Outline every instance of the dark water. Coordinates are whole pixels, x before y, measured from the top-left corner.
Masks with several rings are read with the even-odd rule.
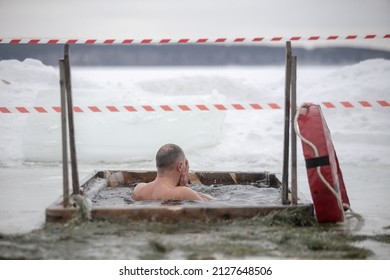
[[[208,194],[214,197],[215,200],[208,202],[197,203],[191,202],[184,202],[183,204],[189,205],[211,204],[214,206],[250,206],[273,205],[281,205],[281,202],[279,190],[275,188],[261,188],[251,185],[229,185],[225,186],[221,185],[206,186],[196,185],[190,185],[191,188],[196,191]],[[136,202],[132,201],[131,196],[133,188],[129,187],[121,187],[111,188],[102,186],[100,191],[93,192],[90,196],[93,206],[124,206],[134,204],[159,204],[161,203],[149,202]],[[95,179],[98,180],[95,184],[99,185],[103,179]]]

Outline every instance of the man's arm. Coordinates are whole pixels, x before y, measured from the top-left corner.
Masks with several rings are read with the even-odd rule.
[[[213,197],[206,194],[200,193],[193,190],[188,187],[177,187],[177,189],[180,193],[180,200],[202,201],[208,201],[213,199]]]
[[[215,198],[210,195],[198,192],[198,194],[204,201],[215,200],[213,199]]]
[[[197,192],[193,190],[188,187],[182,186],[178,187],[176,187],[177,196],[179,197],[179,200],[200,201],[203,201],[203,199]]]

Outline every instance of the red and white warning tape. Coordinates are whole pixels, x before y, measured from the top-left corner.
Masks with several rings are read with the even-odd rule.
[[[263,110],[267,109],[276,110],[282,109],[282,106],[277,103],[267,103],[263,104],[255,103],[242,104],[238,103],[232,104],[210,104],[184,105],[124,105],[106,106],[102,105],[96,106],[74,106],[74,113],[107,113],[130,112],[169,112],[178,111],[183,112],[198,111],[223,111],[232,110],[236,111],[253,110]],[[351,102],[347,101],[333,102],[320,102],[321,105],[328,109],[341,108],[362,108],[385,107],[390,107],[390,102],[383,100],[372,102],[365,101]],[[10,106],[6,107],[0,107],[0,114],[25,113],[60,113],[62,109],[58,106],[36,106],[32,107],[18,106],[13,107]]]
[[[41,38],[0,38],[0,44],[108,44],[106,45],[115,44],[125,45],[134,44],[192,44],[215,43],[249,43],[272,42],[297,41],[320,41],[363,40],[386,39],[390,39],[390,33],[386,34],[373,34],[357,35],[353,34],[345,35],[334,35],[320,36],[316,35],[308,36],[280,36],[264,37],[260,36],[256,37],[244,37],[228,38],[224,37],[210,38],[180,38],[176,39],[172,38],[162,38],[154,39],[150,38],[138,39],[134,38],[114,39],[96,39],[92,38],[86,39],[57,39],[53,38],[49,39]]]

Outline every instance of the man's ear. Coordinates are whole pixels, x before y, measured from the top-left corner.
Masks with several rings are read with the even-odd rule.
[[[180,173],[182,173],[183,167],[183,163],[181,160],[179,163],[178,161],[177,167],[177,171]]]

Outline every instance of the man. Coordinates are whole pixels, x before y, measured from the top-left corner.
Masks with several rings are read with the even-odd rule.
[[[160,148],[156,155],[156,159],[157,175],[154,181],[147,183],[141,183],[136,186],[133,191],[132,198],[137,201],[163,201],[168,200],[191,201],[206,201],[212,199],[212,197],[195,191],[186,186],[188,181],[189,164],[182,149],[178,146],[174,144],[166,144]]]

